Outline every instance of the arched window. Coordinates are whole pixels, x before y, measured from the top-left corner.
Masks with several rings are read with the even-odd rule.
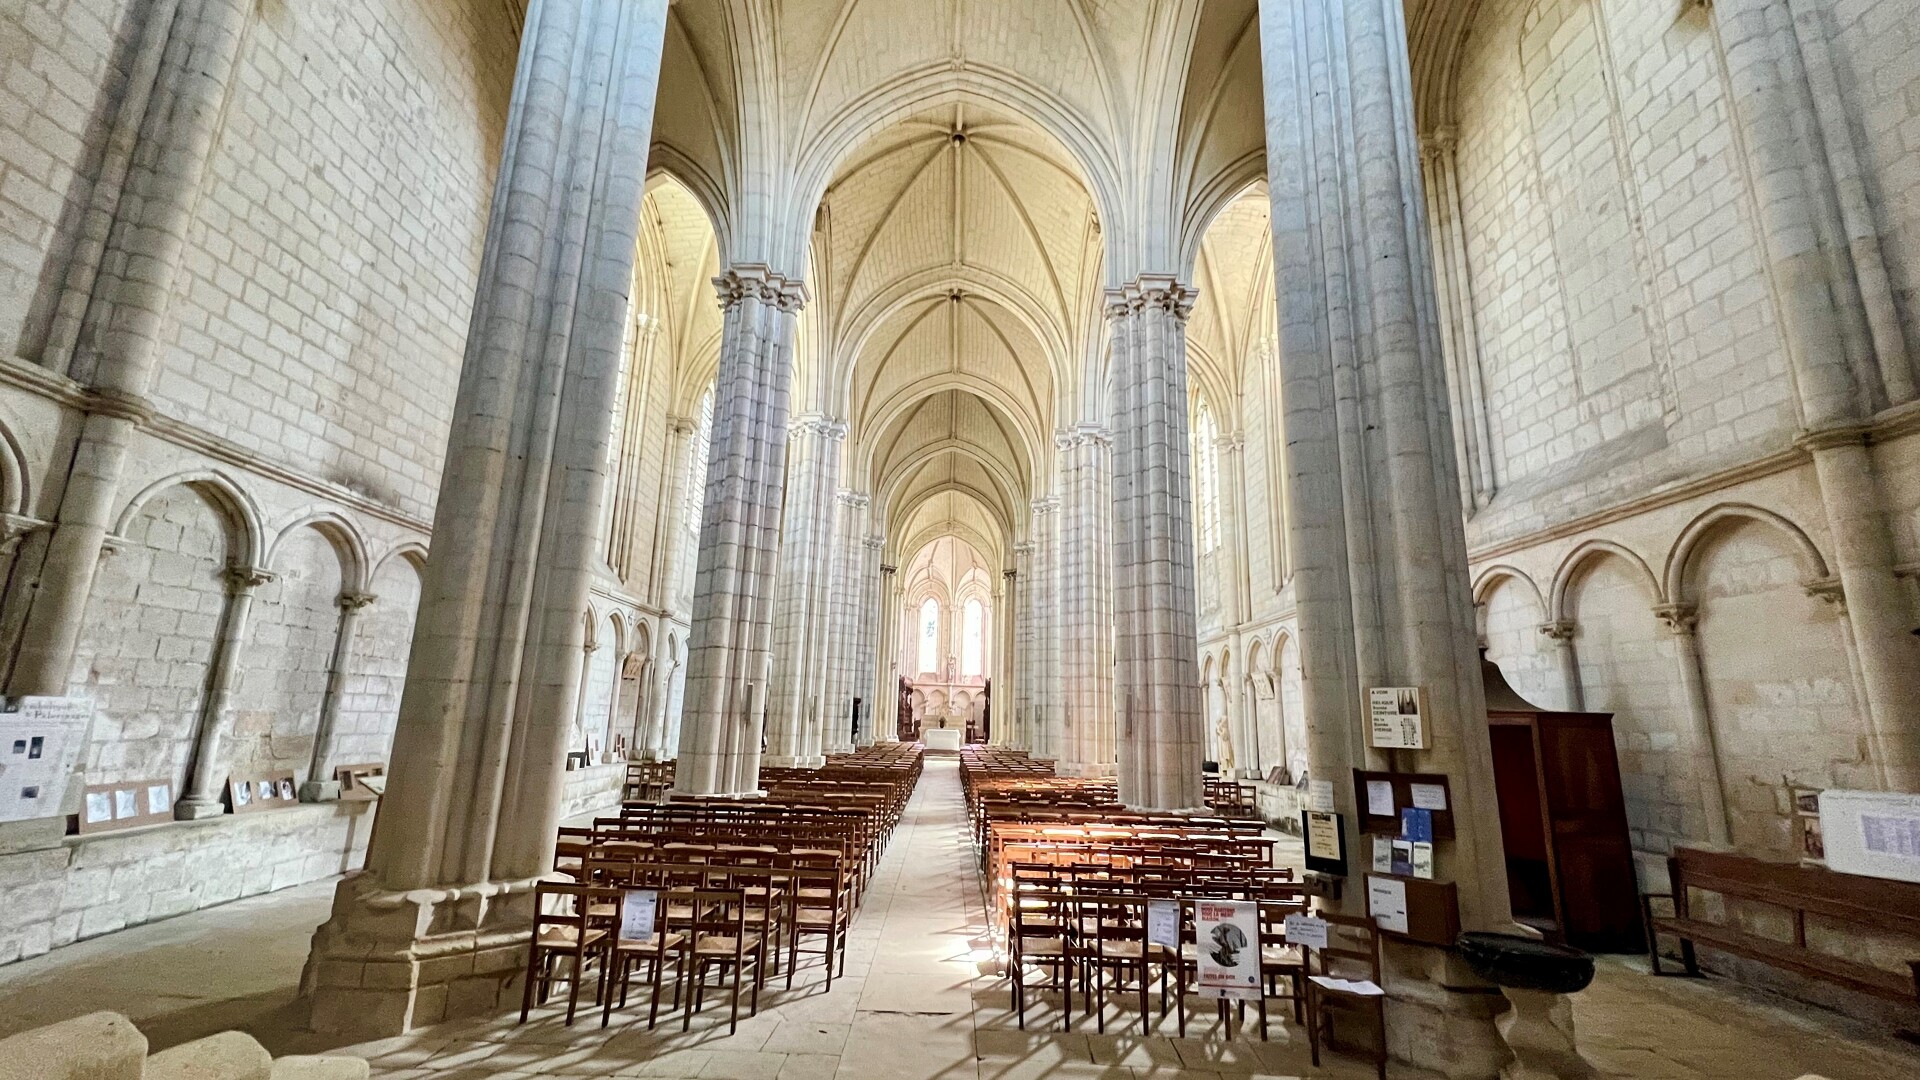
[[[1218,483],[1217,428],[1209,405],[1203,397],[1199,402],[1192,430],[1193,447],[1192,460],[1194,503],[1194,523],[1196,547],[1199,554],[1211,554],[1219,547],[1221,533]]]
[[[963,610],[963,620],[961,666],[961,674],[964,678],[984,675],[984,606],[978,598],[966,600]]]
[[[918,652],[917,673],[934,672],[938,670],[940,604],[935,598],[929,597],[921,604],[918,629]]]
[[[683,519],[689,530],[697,536],[701,525],[714,418],[715,392],[710,388],[703,398],[690,441],[690,453],[683,507]]]

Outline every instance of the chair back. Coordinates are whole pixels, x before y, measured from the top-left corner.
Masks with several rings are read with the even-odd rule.
[[[1379,930],[1371,918],[1319,911],[1318,916],[1328,923],[1328,942],[1326,948],[1305,950],[1307,973],[1347,979],[1365,979],[1381,986],[1381,959]]]

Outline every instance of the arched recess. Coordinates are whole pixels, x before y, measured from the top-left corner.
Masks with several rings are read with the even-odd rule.
[[[331,510],[304,514],[273,537],[263,563],[271,578],[254,589],[247,639],[240,644],[230,732],[221,749],[228,768],[240,774],[287,770],[302,772],[310,764],[342,622],[341,604],[363,592],[367,564],[364,538],[351,522]]]
[[[338,765],[386,763],[397,723],[420,596],[427,551],[424,545],[410,541],[398,544],[381,557],[371,573],[367,591],[373,599],[358,617],[350,660],[348,680],[334,734],[334,762]]]
[[[1571,622],[1585,709],[1611,714],[1632,842],[1638,850],[1662,854],[1675,843],[1708,838],[1701,781],[1690,773],[1692,724],[1678,667],[1674,637],[1654,613],[1666,601],[1657,579],[1635,553],[1616,542],[1592,540],[1578,546],[1561,562],[1548,598],[1557,621]]]
[[[153,780],[171,783],[177,798],[184,781],[227,602],[227,577],[232,567],[253,567],[264,546],[253,504],[228,479],[214,472],[191,472],[167,479],[142,490],[117,519],[108,555],[102,561],[84,612],[71,692],[92,699],[96,711],[84,766],[87,783]]]
[[[1485,658],[1498,666],[1507,683],[1523,698],[1542,707],[1571,707],[1556,641],[1542,632],[1549,620],[1546,599],[1528,574],[1512,566],[1500,565],[1487,568],[1472,585],[1480,636]]]
[[[1845,614],[1825,563],[1803,531],[1779,515],[1741,504],[1710,509],[1684,531],[1673,549],[1670,584],[1675,599],[1693,608],[1701,685],[1717,751],[1732,844],[1743,851],[1779,858],[1797,858],[1789,786],[1856,788],[1879,786],[1876,765],[1867,755],[1871,732],[1860,698]]]
[[[1274,656],[1279,686],[1279,694],[1286,749],[1286,759],[1289,777],[1297,784],[1309,771],[1309,749],[1301,671],[1297,644],[1292,636],[1283,632],[1275,639]]]

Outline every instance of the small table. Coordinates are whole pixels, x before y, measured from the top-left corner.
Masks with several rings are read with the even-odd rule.
[[[960,729],[944,728],[923,729],[922,737],[925,747],[929,750],[959,751],[962,741],[962,733]]]

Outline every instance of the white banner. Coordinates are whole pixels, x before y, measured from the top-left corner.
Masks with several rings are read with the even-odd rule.
[[[1200,996],[1254,1000],[1260,996],[1260,963],[1257,904],[1250,901],[1196,900],[1197,985]]]

